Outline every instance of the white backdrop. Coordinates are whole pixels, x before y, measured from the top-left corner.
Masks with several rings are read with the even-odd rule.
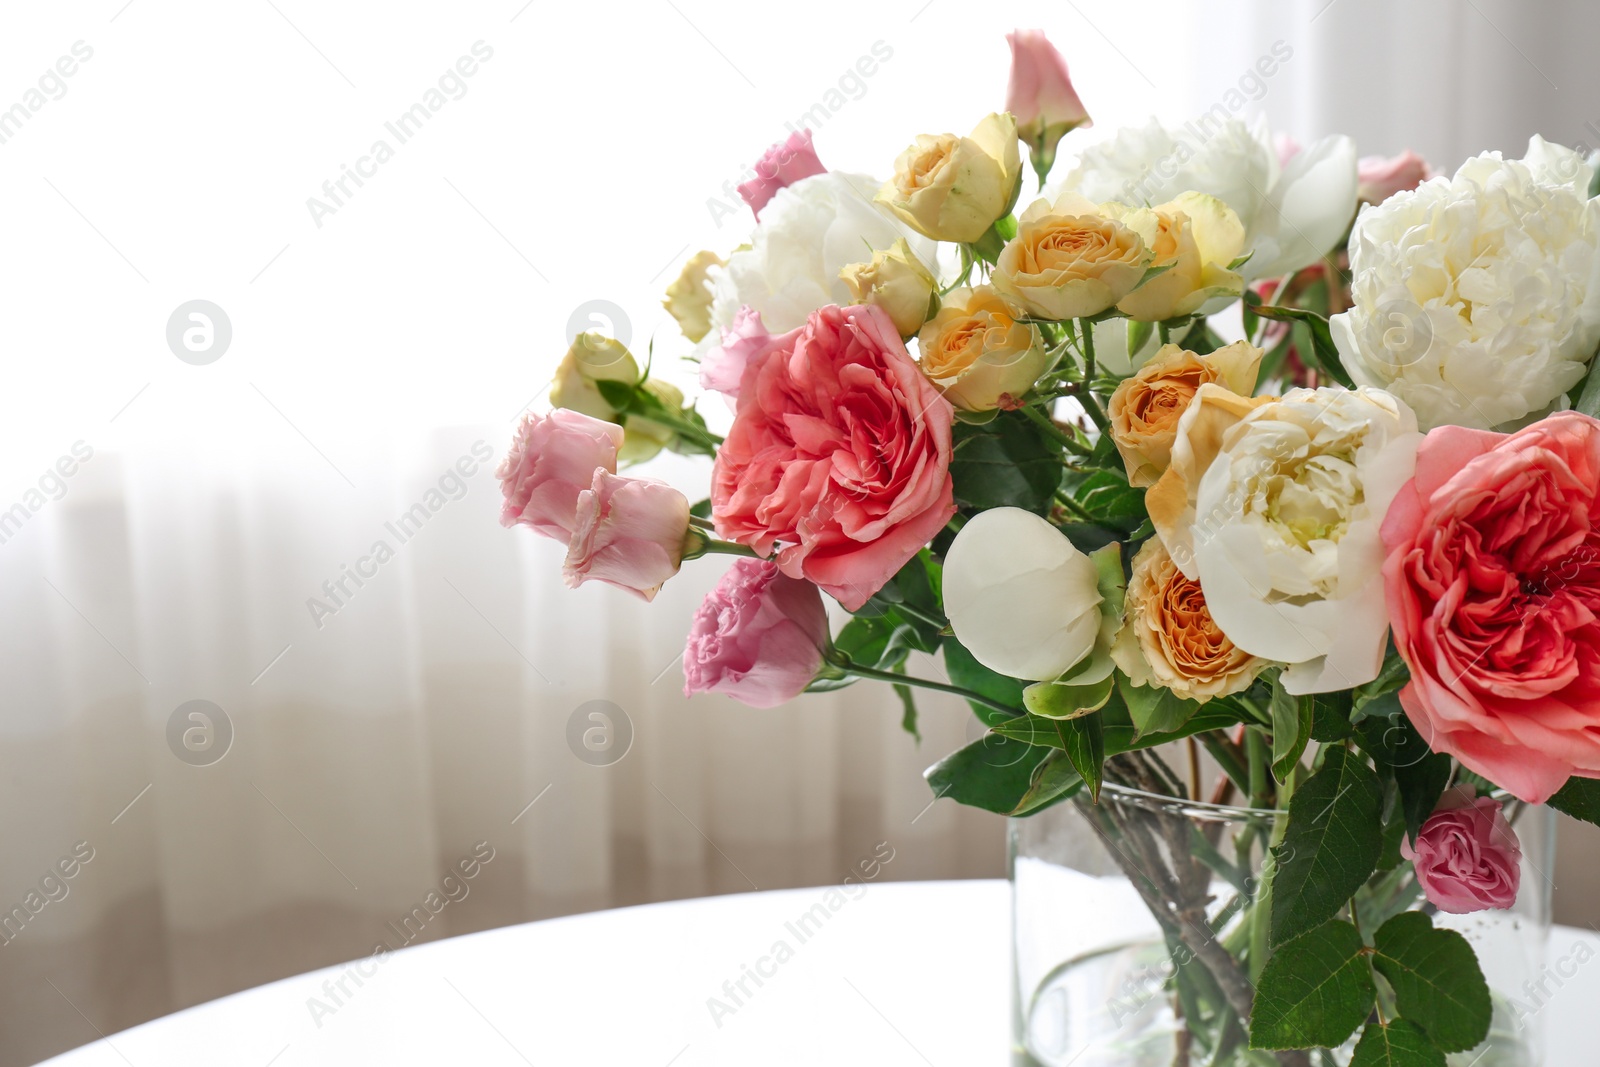
[[[1153,114],[1182,122],[1236,91],[1300,140],[1347,131],[1367,153],[1414,147],[1445,168],[1481,147],[1519,151],[1532,131],[1569,143],[1600,143],[1600,75],[1586,54],[1600,19],[1580,0],[1519,7],[1506,0],[970,4],[947,0],[770,7],[688,0],[631,3],[311,4],[301,0],[98,0],[0,8],[0,194],[8,207],[0,254],[0,680],[0,911],[22,901],[81,840],[95,855],[0,951],[0,1064],[23,1063],[199,999],[366,952],[480,840],[496,857],[423,937],[638,900],[832,881],[880,839],[897,847],[892,878],[999,874],[1004,853],[1000,821],[929,800],[918,771],[972,731],[960,707],[926,699],[922,746],[899,733],[894,699],[867,688],[759,714],[717,698],[683,701],[675,662],[689,614],[718,568],[696,563],[648,607],[602,587],[560,588],[558,546],[497,527],[492,462],[480,466],[404,545],[385,530],[481,440],[499,458],[516,413],[540,397],[572,322],[623,328],[669,377],[687,345],[658,303],[683,258],[703,247],[726,254],[748,231],[731,186],[790,120],[823,114],[815,145],[827,166],[882,175],[916,132],[966,129],[1004,102],[1008,28],[1043,25],[1066,54],[1099,136]],[[612,701],[633,724],[633,749],[609,768],[580,763],[565,741],[569,716],[588,700]],[[234,734],[226,756],[208,767],[185,764],[166,740],[173,710],[194,699],[220,706]],[[223,308],[233,332],[225,353],[204,367],[178,360],[166,341],[173,310],[199,298]],[[306,605],[381,539],[396,553],[318,627]],[[703,496],[707,465],[668,458],[648,470]],[[438,109],[403,141],[387,128],[433,91]],[[1279,40],[1293,56],[1259,86],[1240,79]],[[860,56],[887,52],[870,78],[851,73]]]

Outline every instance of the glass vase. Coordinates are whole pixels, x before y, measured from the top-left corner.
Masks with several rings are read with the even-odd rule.
[[[1345,1067],[1353,1047],[1296,1053],[1249,1051],[1246,1027],[1253,990],[1250,945],[1264,946],[1269,907],[1261,870],[1282,812],[1185,801],[1107,783],[1097,806],[1083,795],[1026,818],[1008,821],[1013,905],[1013,1067]],[[1449,1056],[1449,1067],[1542,1067],[1543,1037],[1537,990],[1544,975],[1555,833],[1552,812],[1511,800],[1506,807],[1523,849],[1520,891],[1514,908],[1463,915],[1433,914],[1434,924],[1460,931],[1473,945],[1491,989],[1495,1013],[1489,1037],[1479,1048]],[[1427,908],[1407,861],[1376,873],[1356,900],[1368,931],[1399,911]]]

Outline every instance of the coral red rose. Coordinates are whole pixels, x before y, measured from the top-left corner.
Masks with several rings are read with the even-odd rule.
[[[1508,435],[1454,426],[1433,429],[1418,450],[1416,475],[1395,498],[1382,527],[1387,598],[1396,646],[1413,678],[1400,694],[1402,706],[1433,750],[1448,753],[1526,802],[1544,802],[1571,776],[1600,777],[1600,505],[1600,421],[1569,410]]]
[[[764,557],[777,549],[777,561],[784,574],[813,581],[851,610],[858,609],[940,530],[954,512],[950,472],[952,409],[908,355],[890,316],[875,306],[826,306],[812,313],[804,325],[775,339],[746,362],[734,422],[717,458],[712,483],[713,520],[720,537],[749,546]]]

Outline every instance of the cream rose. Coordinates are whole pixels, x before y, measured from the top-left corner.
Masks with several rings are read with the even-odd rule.
[[[1200,584],[1218,626],[1238,647],[1251,654],[1286,664],[1283,685],[1291,693],[1330,692],[1362,684],[1378,676],[1387,633],[1380,527],[1392,499],[1413,473],[1420,435],[1409,407],[1378,389],[1294,389],[1281,398],[1243,398],[1214,383],[1202,385],[1180,421],[1168,469],[1145,496],[1150,518],[1179,569]]]
[[[1541,414],[1582,378],[1600,340],[1600,202],[1588,199],[1589,168],[1578,153],[1535,136],[1524,160],[1504,160],[1495,152],[1468,159],[1451,179],[1436,178],[1362,210],[1350,238],[1352,308],[1331,320],[1333,336],[1350,375],[1357,383],[1385,388],[1413,406],[1424,429],[1451,424],[1487,429]]]
[[[1096,563],[1072,544],[1061,531],[1033,512],[1007,507],[980,511],[963,526],[946,553],[943,574],[944,605],[955,635],[980,663],[992,670],[1017,679],[1051,681],[1091,657],[1102,627],[1102,597]]]
[[[1124,621],[1111,650],[1112,658],[1134,684],[1168,689],[1181,698],[1200,701],[1244,691],[1271,661],[1252,656],[1234,644],[1217,625],[1199,584],[1182,574],[1159,538],[1150,538],[1133,558],[1124,604]]]
[[[620,342],[597,332],[585,332],[576,337],[557,369],[550,391],[551,406],[576,411],[594,418],[623,425],[626,437],[617,457],[623,462],[636,463],[650,458],[672,442],[676,434],[671,428],[638,415],[630,415],[622,419],[600,391],[597,382],[608,381],[638,384],[670,410],[680,410],[685,402],[681,389],[654,378],[641,383],[638,365],[628,349]]]
[[[840,277],[850,289],[854,302],[879,306],[887,312],[903,339],[916,334],[928,318],[938,289],[936,278],[916,257],[904,239],[898,239],[890,249],[876,251],[869,262],[849,265],[841,270]]]
[[[1006,214],[1015,199],[1021,177],[1019,145],[1015,120],[1007,113],[991,113],[967,137],[922,135],[896,159],[895,176],[878,191],[876,199],[919,233],[939,241],[974,242],[983,236],[994,222]]]
[[[990,280],[994,287],[1029,315],[1056,321],[1094,316],[1119,302],[1137,287],[1154,255],[1136,230],[1101,212],[1096,205],[1070,192],[1052,203],[1039,199],[1022,214],[1016,235],[1001,251]]]
[[[918,333],[919,364],[924,372],[956,408],[971,412],[992,411],[1001,405],[1005,397],[1020,398],[1049,367],[1051,361],[1038,327],[1017,320],[999,293],[989,286],[956,289],[947,295],[941,309]]]
[[[678,278],[669,285],[662,306],[678,323],[683,334],[691,341],[699,342],[710,330],[713,293],[709,273],[712,268],[723,266],[723,260],[711,251],[703,250],[698,252],[686,262]]]
[[[1155,208],[1130,208],[1108,202],[1101,210],[1138,232],[1153,254],[1151,266],[1168,268],[1118,301],[1117,309],[1130,318],[1150,323],[1194,314],[1210,301],[1236,297],[1243,291],[1244,278],[1228,268],[1244,249],[1245,231],[1236,213],[1218,198],[1203,193],[1189,192]]]
[[[1123,459],[1130,484],[1137,487],[1152,486],[1168,466],[1181,417],[1202,385],[1214,382],[1239,395],[1248,396],[1254,389],[1263,351],[1241,340],[1205,355],[1198,355],[1173,344],[1167,344],[1133,376],[1119,383],[1108,403],[1112,439]]]

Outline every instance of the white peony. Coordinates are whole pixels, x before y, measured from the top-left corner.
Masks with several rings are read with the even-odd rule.
[[[1220,122],[1210,118],[1170,128],[1153,119],[1143,127],[1123,127],[1110,140],[1085,148],[1063,185],[1098,203],[1111,200],[1133,205],[1160,204],[1192,191],[1210,194],[1228,204],[1246,228],[1245,250],[1254,255],[1239,271],[1248,280],[1282,276],[1314,263],[1338,244],[1356,211],[1357,155],[1353,142],[1345,136],[1326,137],[1300,152],[1281,168],[1264,118],[1252,127],[1233,117]]]
[[[1384,654],[1387,626],[1380,527],[1393,497],[1413,475],[1420,436],[1414,415],[1404,403],[1379,389],[1294,389],[1282,397],[1242,398],[1215,384],[1203,384],[1180,421],[1170,466],[1145,499],[1153,524],[1181,572],[1199,583],[1215,623],[1240,650],[1287,665],[1281,679],[1290,693],[1330,692],[1360,685],[1378,676]]]
[[[904,238],[917,259],[931,266],[935,261],[935,243],[907,228],[873,200],[882,182],[867,176],[834,171],[808,177],[782,189],[765,205],[746,248],[732,253],[716,281],[712,310],[713,327],[702,344],[703,350],[721,343],[721,329],[731,326],[740,308],[747,305],[759,313],[768,332],[781,334],[804,324],[809,313],[829,304],[844,306],[858,302],[839,273],[847,266],[871,261],[874,251],[887,250]]]
[[[1590,170],[1576,151],[1533,137],[1524,160],[1504,160],[1495,151],[1470,159],[1450,178],[1438,177],[1361,210],[1350,240],[1353,308],[1332,319],[1332,331],[1346,368],[1357,383],[1385,388],[1409,403],[1425,430],[1448,423],[1486,429],[1542,414],[1581,379],[1600,338],[1600,204],[1587,198]]]
[[[1098,572],[1095,562],[1072,544],[1062,532],[1035,513],[1004,506],[980,512],[965,524],[946,553],[941,584],[945,608],[954,634],[981,664],[1003,675],[1028,680],[1053,680],[1087,659],[1094,650],[1103,625]]]

